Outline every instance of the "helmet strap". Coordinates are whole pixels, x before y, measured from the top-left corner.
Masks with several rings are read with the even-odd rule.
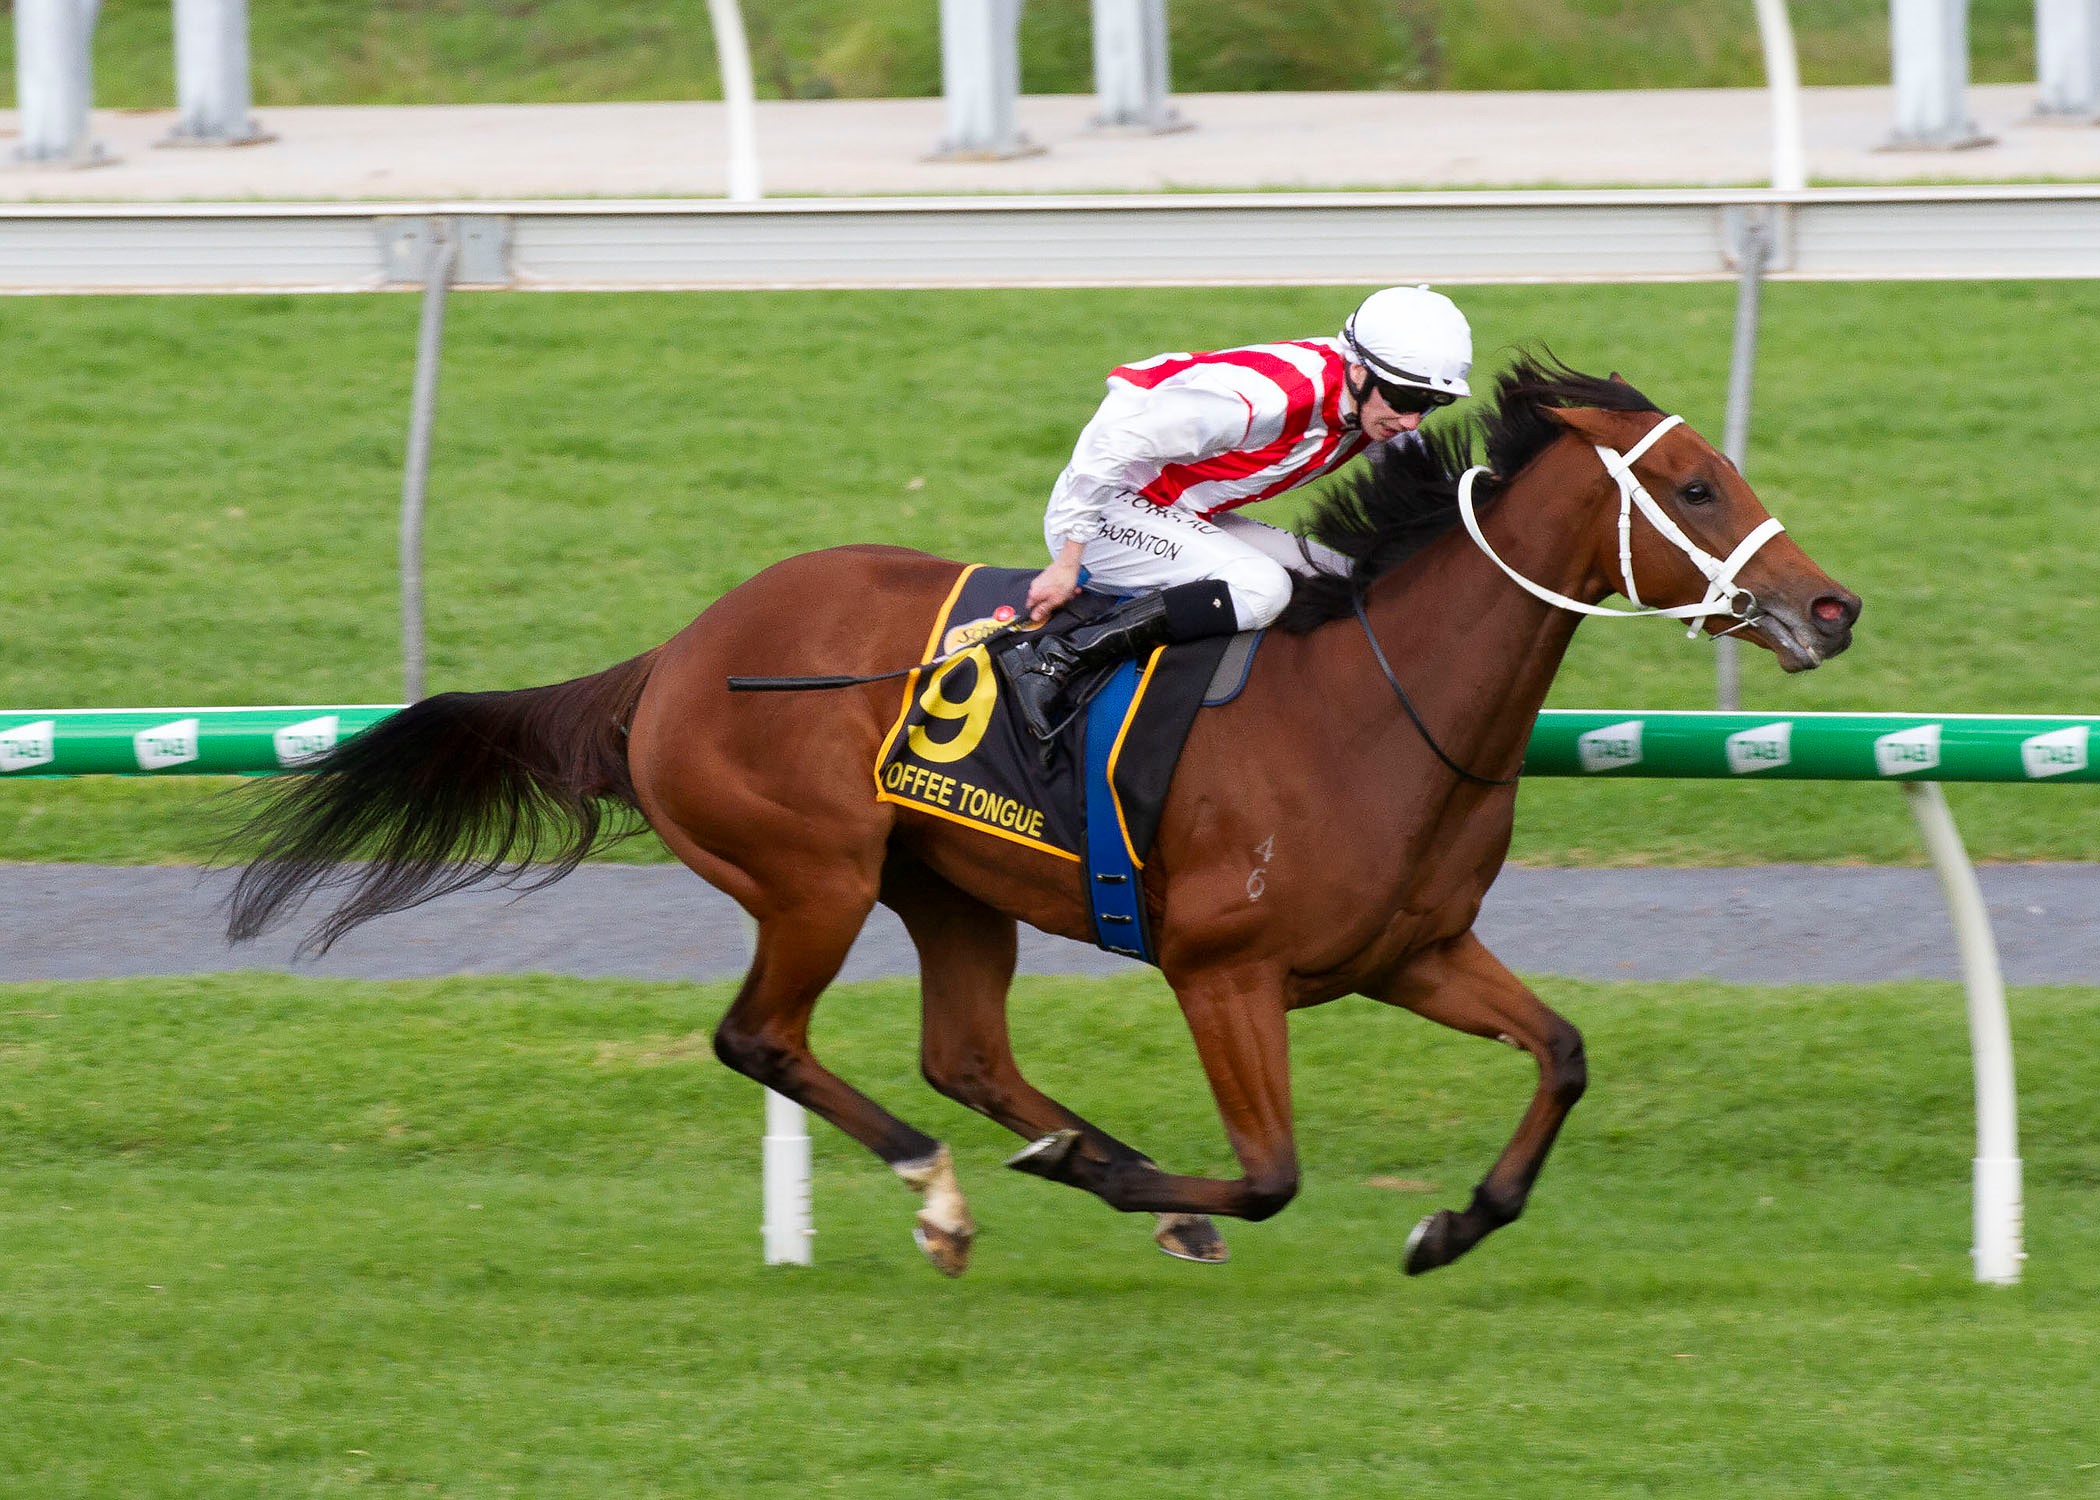
[[[1360,384],[1349,382],[1345,370],[1345,384],[1355,403],[1355,409],[1348,418],[1348,425],[1361,428],[1363,408],[1375,386],[1375,381],[1368,366],[1363,366],[1365,373]]]

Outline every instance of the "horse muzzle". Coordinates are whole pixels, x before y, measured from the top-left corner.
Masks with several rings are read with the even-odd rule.
[[[1791,673],[1810,670],[1845,651],[1851,644],[1853,627],[1863,607],[1858,595],[1834,587],[1813,597],[1804,605],[1778,599],[1765,604],[1752,623],[1756,636],[1775,653],[1782,670]]]

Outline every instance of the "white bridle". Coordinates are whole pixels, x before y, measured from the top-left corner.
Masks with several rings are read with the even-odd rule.
[[[1541,586],[1516,571],[1494,551],[1482,533],[1471,494],[1476,477],[1489,471],[1483,465],[1468,469],[1460,479],[1457,499],[1463,523],[1474,542],[1515,582],[1540,600],[1572,611],[1597,616],[1674,618],[1688,620],[1687,637],[1697,635],[1701,619],[1723,614],[1746,624],[1758,616],[1755,595],[1735,582],[1737,573],[1767,541],[1785,529],[1778,519],[1769,516],[1740,541],[1726,559],[1718,559],[1695,544],[1652,498],[1634,473],[1633,466],[1660,437],[1683,421],[1679,415],[1666,416],[1624,455],[1598,444],[1593,446],[1620,489],[1619,556],[1625,595],[1636,608],[1622,609],[1578,601]],[[1674,543],[1710,582],[1701,602],[1669,608],[1644,608],[1634,580],[1631,547],[1632,514],[1636,506],[1665,538]]]

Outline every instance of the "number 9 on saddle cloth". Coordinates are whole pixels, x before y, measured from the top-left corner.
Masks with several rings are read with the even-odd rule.
[[[1117,600],[1087,592],[1039,629],[1011,624],[1023,614],[1032,571],[971,567],[961,577],[932,624],[924,656],[947,660],[907,676],[902,701],[873,767],[878,798],[1076,863],[1087,885],[1097,942],[1105,948],[1151,961],[1140,879],[1182,744],[1200,706],[1235,697],[1251,663],[1259,632],[1152,649],[1136,659],[1112,663],[1070,684],[1067,702],[1077,705],[1051,742],[1040,745],[1021,720],[992,655],[1020,639],[1084,628],[1115,610]]]

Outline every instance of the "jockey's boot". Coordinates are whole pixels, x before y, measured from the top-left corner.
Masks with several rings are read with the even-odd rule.
[[[1067,685],[1080,673],[1164,645],[1232,633],[1238,625],[1228,586],[1218,581],[1179,585],[1130,599],[1098,621],[1061,636],[1038,639],[1024,636],[997,658],[1014,700],[1031,734],[1047,744],[1059,727],[1052,716]]]

